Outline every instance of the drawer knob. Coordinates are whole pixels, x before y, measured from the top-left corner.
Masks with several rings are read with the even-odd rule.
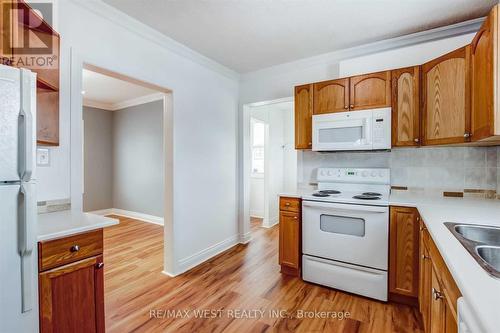
[[[351,109],[355,107],[354,106],[352,103],[350,106]]]
[[[287,202],[286,201],[285,206],[290,206],[290,204],[291,203]]]
[[[101,269],[104,265],[104,263],[102,262],[100,262],[95,265],[96,269]]]
[[[73,245],[70,249],[71,252],[78,252],[80,249],[81,248],[77,245]]]

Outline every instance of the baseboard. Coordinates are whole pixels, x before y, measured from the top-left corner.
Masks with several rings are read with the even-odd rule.
[[[239,243],[241,244],[245,244],[249,243],[252,237],[251,236],[251,232],[247,232],[247,233],[239,235]]]
[[[178,261],[178,265],[180,274],[184,273],[190,269],[195,267],[202,263],[219,254],[224,251],[225,251],[239,243],[239,239],[238,235],[235,235],[220,242],[200,251],[186,258],[182,259]]]
[[[174,274],[164,270],[163,269],[161,273],[167,276],[171,277],[175,277],[179,274]]]
[[[116,215],[131,218],[145,222],[163,226],[164,224],[164,218],[160,217],[126,210],[114,208],[108,208],[110,209],[105,209],[88,212],[89,213],[99,215]]]
[[[264,216],[264,213],[260,211],[250,211],[249,216],[250,214],[250,217],[258,218],[262,218],[263,220]]]
[[[269,220],[271,222],[264,224],[263,222],[262,227],[266,228],[270,228],[274,227],[277,223],[278,225],[279,220],[278,216],[276,216]]]

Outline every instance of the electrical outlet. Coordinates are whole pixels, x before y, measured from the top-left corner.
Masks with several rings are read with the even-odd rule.
[[[50,166],[50,156],[49,149],[47,148],[37,148],[37,154],[36,156],[37,166],[44,167]]]

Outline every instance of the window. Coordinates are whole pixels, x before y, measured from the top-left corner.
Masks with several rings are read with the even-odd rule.
[[[252,119],[251,137],[252,143],[251,151],[252,155],[252,175],[264,175],[265,141],[265,123]]]

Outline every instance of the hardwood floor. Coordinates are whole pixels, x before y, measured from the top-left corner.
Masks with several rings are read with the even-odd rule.
[[[420,317],[417,310],[406,306],[379,302],[304,282],[300,279],[281,275],[279,271],[277,247],[278,226],[268,229],[260,227],[258,219],[252,221],[253,240],[248,245],[237,245],[207,262],[175,278],[171,278],[161,273],[163,266],[163,228],[155,225],[120,217],[120,225],[104,229],[106,326],[108,332],[328,332],[423,332]],[[301,311],[329,311],[330,318],[297,318]],[[213,310],[214,318],[197,318],[194,310]],[[341,321],[337,316],[348,311],[350,315]],[[238,314],[236,310],[249,310]],[[262,310],[264,315],[257,312],[252,310]],[[183,317],[185,310],[189,317]],[[256,318],[243,318],[252,315]],[[331,318],[335,314],[338,318]]]

